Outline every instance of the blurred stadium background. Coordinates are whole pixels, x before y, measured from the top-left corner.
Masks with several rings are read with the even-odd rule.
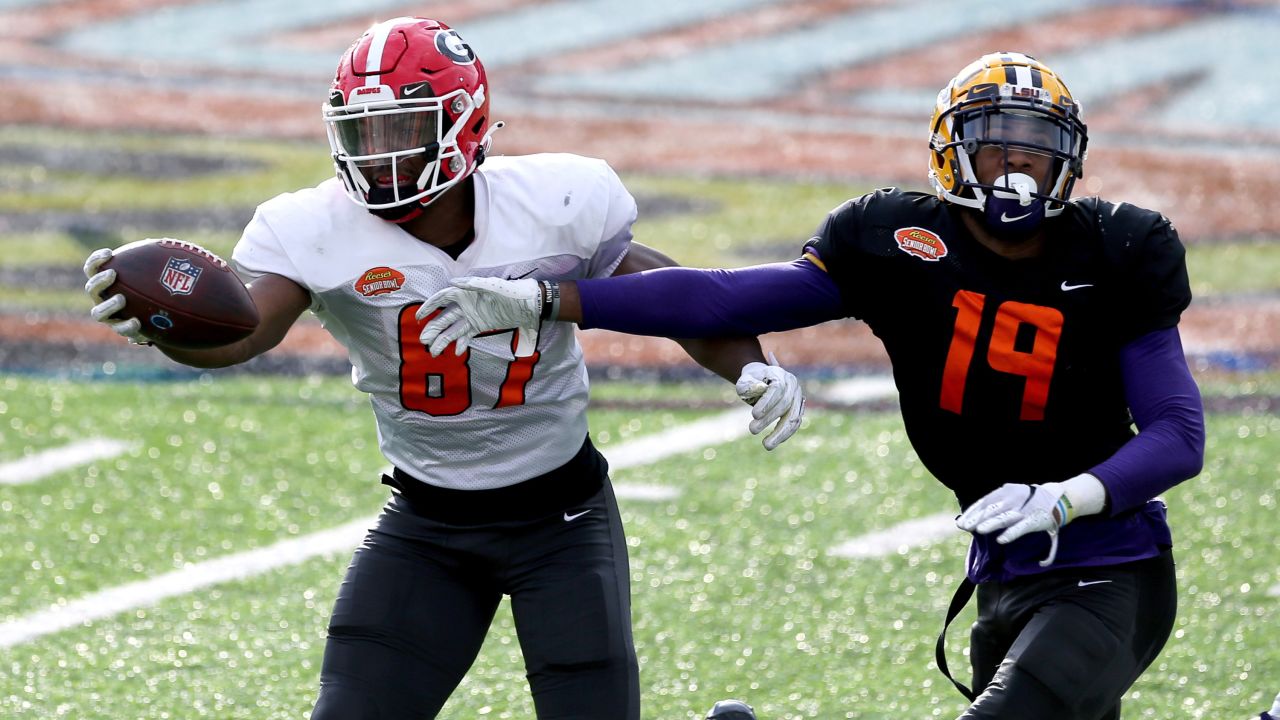
[[[309,706],[329,603],[350,546],[346,536],[251,578],[213,573],[208,563],[358,523],[379,506],[371,418],[344,382],[345,356],[312,320],[301,323],[281,348],[233,372],[197,373],[125,344],[87,318],[80,263],[89,250],[148,236],[175,235],[226,254],[258,202],[331,173],[319,110],[340,52],[374,20],[419,13],[448,21],[472,44],[490,72],[499,153],[574,152],[609,159],[641,203],[637,237],[694,266],[791,259],[830,206],[879,185],[925,188],[927,124],[935,92],[966,62],[991,49],[1028,51],[1058,70],[1083,102],[1091,136],[1089,164],[1076,192],[1132,202],[1169,214],[1188,246],[1195,302],[1184,318],[1183,336],[1211,413],[1211,460],[1203,476],[1171,492],[1185,606],[1175,639],[1129,700],[1133,716],[1226,718],[1256,714],[1280,687],[1276,625],[1280,567],[1273,524],[1280,487],[1280,217],[1280,124],[1275,90],[1280,71],[1280,6],[1272,2],[765,0],[463,0],[407,4],[401,0],[0,0],[0,518],[0,668],[0,714],[36,717],[300,717]],[[769,718],[953,716],[960,706],[932,667],[931,641],[960,564],[963,541],[911,523],[952,511],[906,446],[891,398],[876,390],[888,366],[871,333],[852,321],[763,339],[808,380],[814,415],[794,443],[767,457],[753,440],[689,433],[687,422],[715,423],[732,398],[669,343],[591,331],[581,335],[598,392],[593,428],[634,498],[624,502],[632,541],[637,629],[650,718],[690,717],[720,695],[742,693]],[[531,716],[507,622],[450,708],[450,717]],[[76,619],[77,602],[110,608],[109,591],[195,568],[209,570],[197,581]],[[887,551],[836,552],[872,531],[888,532]],[[955,667],[964,637],[952,634]]]

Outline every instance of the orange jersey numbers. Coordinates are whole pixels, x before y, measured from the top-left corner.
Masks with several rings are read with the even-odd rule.
[[[399,316],[400,370],[400,401],[405,408],[437,416],[459,415],[472,405],[470,361],[471,353],[469,349],[460,355],[455,354],[452,343],[437,357],[433,357],[419,339],[424,324],[441,311],[436,311],[420,322],[414,317],[421,303],[409,305],[402,309]],[[535,352],[528,357],[516,358],[508,364],[506,376],[499,390],[495,408],[522,405],[525,401],[525,388],[531,377],[540,353]],[[511,346],[514,352],[518,339],[517,330],[505,330],[512,333]]]
[[[508,364],[506,376],[500,388],[495,408],[519,405],[525,404],[525,388],[532,376],[533,370],[541,354],[536,351],[525,357],[518,357]],[[511,348],[514,355],[519,339],[519,330],[512,330]]]
[[[997,307],[993,328],[986,352],[986,362],[995,371],[1025,377],[1021,403],[1020,421],[1043,421],[1063,323],[1063,313],[1053,308],[1006,300]],[[961,415],[967,374],[975,352],[986,297],[981,294],[961,289],[956,293],[952,304],[958,311],[944,370],[940,399],[940,407]],[[1025,324],[1035,327],[1035,335],[1030,351],[1017,350],[1015,344],[1019,330]]]

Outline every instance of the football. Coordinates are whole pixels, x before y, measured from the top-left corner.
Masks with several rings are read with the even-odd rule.
[[[119,247],[100,268],[116,270],[116,281],[104,291],[103,298],[118,293],[124,295],[127,304],[116,316],[121,319],[138,318],[142,335],[158,344],[181,349],[205,349],[230,344],[250,335],[259,324],[259,313],[246,287],[223,259],[197,245],[169,238],[142,240]]]

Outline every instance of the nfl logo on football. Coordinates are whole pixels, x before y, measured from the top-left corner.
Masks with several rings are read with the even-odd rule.
[[[170,257],[161,277],[161,284],[173,295],[190,295],[203,269],[195,266],[188,259]]]

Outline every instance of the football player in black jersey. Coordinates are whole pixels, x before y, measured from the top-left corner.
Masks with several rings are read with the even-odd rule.
[[[931,128],[929,172],[936,194],[880,189],[834,209],[794,262],[727,270],[662,269],[624,277],[568,283],[466,279],[427,302],[450,306],[422,335],[433,352],[475,332],[545,319],[558,292],[558,319],[638,334],[676,336],[756,335],[852,316],[867,322],[889,352],[909,440],[931,473],[954,492],[963,511],[957,525],[973,534],[965,583],[953,601],[952,618],[977,585],[978,616],[971,633],[972,692],[953,680],[973,701],[962,718],[1041,718],[1095,720],[1118,718],[1121,697],[1162,649],[1175,619],[1176,593],[1171,534],[1159,494],[1198,473],[1203,463],[1204,431],[1202,402],[1185,360],[1176,325],[1191,299],[1182,245],[1172,224],[1158,212],[1096,198],[1070,199],[1073,182],[1082,175],[1087,136],[1079,105],[1052,69],[1022,53],[990,53],[964,68],[940,93]]]

